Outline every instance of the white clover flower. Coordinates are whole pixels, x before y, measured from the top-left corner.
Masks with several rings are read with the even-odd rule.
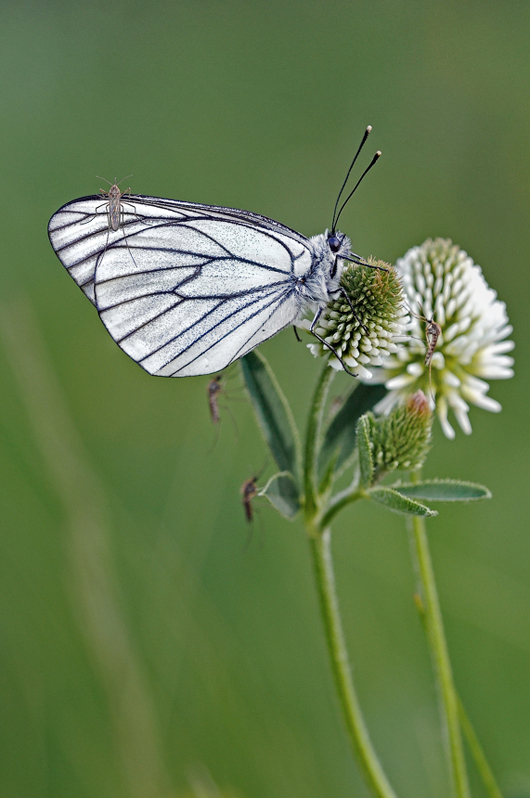
[[[367,380],[373,375],[368,366],[382,366],[387,357],[398,350],[396,339],[402,340],[408,318],[407,312],[404,308],[401,284],[395,269],[383,262],[373,260],[368,262],[381,268],[376,269],[361,265],[348,264],[342,273],[341,286],[348,295],[349,303],[344,296],[331,301],[322,313],[316,331],[340,356],[346,365],[360,377]],[[341,362],[331,353],[329,348],[318,341],[307,345],[315,357],[329,357],[330,365],[337,370],[343,370]],[[308,331],[310,323],[307,319],[297,324]]]
[[[501,404],[486,395],[490,387],[485,380],[511,378],[513,359],[505,354],[514,347],[513,342],[505,340],[512,330],[508,322],[505,304],[497,299],[497,293],[487,285],[479,266],[464,251],[447,239],[438,238],[411,249],[395,264],[402,281],[405,300],[410,311],[407,342],[393,355],[385,359],[383,366],[369,381],[384,383],[389,393],[375,408],[377,412],[388,412],[400,400],[421,389],[435,402],[437,414],[447,438],[454,438],[455,432],[448,420],[448,409],[452,410],[462,430],[468,435],[472,431],[468,416],[469,403],[493,412],[500,412]],[[431,368],[425,362],[427,350],[426,320],[433,320],[440,326],[441,332],[432,356]]]

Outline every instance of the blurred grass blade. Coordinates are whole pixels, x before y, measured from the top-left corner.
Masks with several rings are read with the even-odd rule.
[[[383,505],[389,509],[400,514],[421,516],[426,517],[432,517],[438,515],[438,512],[431,509],[405,496],[393,489],[385,487],[369,489],[366,494],[369,498]]]
[[[467,742],[475,764],[483,782],[485,788],[490,798],[503,798],[503,796],[480,743],[470,720],[467,714],[461,699],[457,696],[458,713],[459,719],[463,734]]]
[[[387,391],[383,385],[369,385],[360,383],[351,391],[343,405],[334,417],[326,430],[319,457],[319,481],[323,478],[332,459],[336,458],[335,467],[336,471],[346,462],[353,452],[356,444],[356,428],[358,420],[361,416],[370,410],[386,395]]]
[[[271,477],[259,494],[266,496],[274,507],[285,517],[289,519],[293,519],[300,509],[300,504],[299,489],[292,475],[288,472],[280,472]]]
[[[167,795],[168,778],[162,762],[152,698],[120,607],[119,586],[110,560],[109,547],[110,530],[104,490],[90,465],[81,439],[71,419],[47,351],[37,328],[32,310],[27,300],[2,304],[0,311],[0,334],[20,391],[36,440],[64,511],[69,536],[67,540],[70,573],[66,574],[67,587],[86,646],[105,689],[113,725],[113,743],[120,758],[126,793],[133,798],[161,798]]]
[[[288,403],[268,363],[263,356],[254,350],[241,359],[242,373],[262,432],[276,463],[281,471],[289,471],[298,482],[300,467],[300,446],[298,432]]]
[[[417,483],[412,483],[396,484],[392,486],[402,494],[411,498],[432,501],[443,501],[447,502],[466,501],[473,501],[491,498],[491,493],[486,487],[479,484],[456,480],[448,479],[436,480],[423,480]]]

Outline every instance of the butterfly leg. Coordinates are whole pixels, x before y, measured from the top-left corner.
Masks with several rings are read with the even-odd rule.
[[[347,293],[343,287],[341,286],[340,291],[346,300],[354,316],[358,323],[363,329],[366,334],[369,335],[369,330],[364,324],[359,317],[356,312],[350,298]]]
[[[315,329],[318,321],[322,313],[323,308],[319,308],[311,324],[310,331],[319,341],[335,355],[340,362],[343,368],[350,376],[357,377],[358,375],[352,372],[343,360],[337,351],[326,341],[321,336],[316,333]]]

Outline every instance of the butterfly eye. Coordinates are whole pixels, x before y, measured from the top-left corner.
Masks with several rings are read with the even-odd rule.
[[[328,239],[328,244],[330,248],[333,253],[337,253],[341,248],[342,242],[334,233]]]

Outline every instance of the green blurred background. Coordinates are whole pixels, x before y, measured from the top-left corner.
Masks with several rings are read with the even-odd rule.
[[[211,777],[226,794],[246,798],[367,796],[346,742],[334,697],[303,530],[262,505],[250,542],[238,494],[240,484],[263,466],[266,455],[248,403],[228,400],[239,431],[225,411],[217,446],[206,403],[207,378],[152,379],[115,347],[91,306],[60,266],[47,240],[46,222],[59,205],[105,186],[95,175],[126,180],[134,192],[245,208],[271,216],[309,236],[324,230],[350,158],[367,123],[374,125],[367,156],[380,147],[385,154],[343,216],[342,225],[359,253],[392,261],[428,236],[448,236],[469,251],[508,306],[516,343],[516,378],[490,389],[504,407],[500,416],[472,410],[473,436],[449,442],[437,431],[425,473],[483,481],[495,494],[491,503],[445,508],[429,527],[457,684],[500,781],[509,796],[530,795],[530,614],[528,492],[529,301],[528,282],[530,154],[530,4],[511,0],[468,3],[382,0],[163,2],[4,2],[0,9],[0,128],[2,252],[0,322],[1,623],[0,646],[0,793],[5,798],[180,798]],[[403,520],[374,507],[356,506],[337,520],[334,546],[346,630],[369,727],[395,789],[400,796],[442,798],[448,794],[429,659],[412,600],[414,584]],[[319,366],[287,331],[263,346],[301,422]]]

